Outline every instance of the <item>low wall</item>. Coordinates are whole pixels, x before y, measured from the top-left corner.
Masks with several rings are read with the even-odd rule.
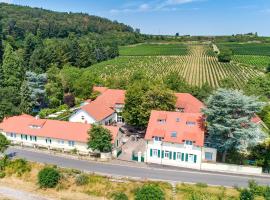
[[[230,173],[247,174],[252,174],[257,175],[262,174],[262,168],[260,167],[247,166],[239,165],[228,164],[220,163],[205,163],[205,162],[201,164],[201,170],[214,171],[226,172]]]

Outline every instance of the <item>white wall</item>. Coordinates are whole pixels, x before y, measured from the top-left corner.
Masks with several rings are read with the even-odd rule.
[[[76,149],[80,152],[83,153],[88,153],[89,151],[89,149],[87,149],[87,145],[86,143],[74,141],[74,146],[69,146],[69,141],[60,139],[50,138],[51,139],[51,143],[46,143],[46,138],[42,137],[37,137],[37,141],[32,140],[31,142],[29,134],[26,141],[23,137],[23,139],[21,139],[21,134],[16,134],[16,138],[12,137],[11,138],[9,133],[3,133],[7,138],[7,139],[16,144],[21,144],[25,146],[29,146],[31,147],[38,146],[53,149],[58,149],[66,151],[70,151]],[[63,141],[64,143],[61,142]]]
[[[167,143],[165,142],[148,141],[147,144],[146,159],[145,159],[147,163],[153,163],[173,166],[191,168],[200,169],[202,155],[202,151],[200,147],[192,146],[193,147],[188,147],[182,144]],[[163,159],[162,156],[158,157],[150,156],[150,149],[158,149],[162,151],[180,152],[186,154],[193,154],[197,156],[196,163],[192,162],[189,162],[185,161],[185,157],[184,156],[184,161],[176,159],[175,161],[173,158],[173,152],[172,155],[172,159],[165,158],[165,155]]]
[[[202,163],[201,168],[202,170],[213,171],[225,172],[241,174],[260,174],[262,173],[262,169],[261,167],[245,166],[240,165],[236,165],[221,163]]]
[[[70,117],[69,120],[71,122],[78,122],[92,124],[96,122],[97,121],[86,112],[85,111],[80,109],[81,110],[79,110]],[[84,119],[81,118],[84,117]]]

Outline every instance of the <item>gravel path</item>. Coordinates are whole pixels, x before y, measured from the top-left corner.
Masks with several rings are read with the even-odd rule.
[[[36,195],[35,195],[31,193],[15,189],[10,188],[8,187],[0,186],[0,197],[1,195],[8,198],[9,198],[13,200],[44,200],[50,200],[50,199]]]

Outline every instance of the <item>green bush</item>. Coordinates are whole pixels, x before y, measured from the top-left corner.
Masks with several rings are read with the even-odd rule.
[[[77,186],[85,185],[88,184],[89,180],[89,179],[88,175],[84,174],[81,174],[77,176],[75,180]]]
[[[29,162],[23,159],[17,159],[12,161],[11,161],[7,164],[6,169],[6,173],[11,175],[12,174],[16,174],[18,176],[22,176],[23,174],[31,171],[31,165],[28,163]]]
[[[122,192],[118,192],[116,193],[115,193],[112,195],[113,199],[114,200],[128,200],[128,198],[126,194]]]
[[[45,188],[54,188],[58,183],[60,179],[60,174],[58,170],[54,168],[50,167],[44,167],[38,174],[38,182],[40,186],[40,187]]]
[[[6,172],[0,171],[0,179],[5,177],[6,174],[4,173]]]
[[[259,186],[256,181],[252,180],[250,181],[249,182],[249,188],[252,194],[253,193],[254,195],[263,196],[265,190],[264,186]]]
[[[255,198],[254,199],[254,194],[248,189],[243,189],[240,194],[240,200],[254,200]]]
[[[221,62],[230,62],[232,58],[233,53],[232,52],[230,49],[221,49],[221,51],[218,55],[218,61]]]
[[[145,185],[137,190],[135,193],[135,200],[165,200],[165,196],[164,193],[159,186],[150,184],[149,185]]]
[[[209,186],[205,183],[196,183],[196,186],[198,187],[205,188]]]
[[[268,186],[266,187],[263,197],[264,195],[265,200],[270,200],[270,186]]]

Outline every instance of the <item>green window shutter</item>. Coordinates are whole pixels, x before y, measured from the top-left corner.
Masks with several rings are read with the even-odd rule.
[[[184,155],[186,154],[182,153],[182,155],[181,160],[184,161]]]
[[[176,160],[176,152],[174,152],[173,155],[173,159]]]
[[[152,153],[153,153],[151,148],[150,151],[150,157],[152,157]]]
[[[164,158],[164,151],[162,149],[162,158]]]
[[[185,160],[187,163],[188,159],[188,154],[186,154],[186,158]]]
[[[169,155],[169,159],[172,159],[172,152],[170,150]]]
[[[158,150],[158,158],[160,158],[160,150]]]
[[[194,163],[196,163],[197,159],[197,155],[194,155]]]

